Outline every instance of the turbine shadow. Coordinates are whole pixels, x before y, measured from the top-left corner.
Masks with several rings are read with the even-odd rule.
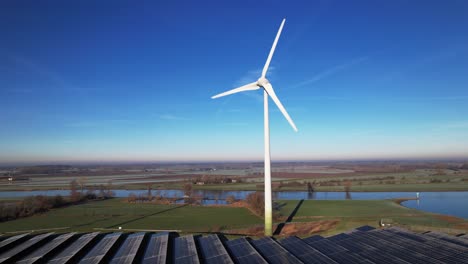
[[[187,204],[185,204],[180,206],[179,206],[156,212],[151,214],[141,216],[141,217],[136,218],[113,225],[106,227],[107,228],[113,228],[127,224],[133,222],[149,217],[160,214],[170,211],[174,210],[187,206]]]
[[[296,214],[297,212],[300,208],[304,201],[304,199],[301,199],[298,204],[297,204],[295,208],[288,217],[285,222],[278,224],[278,225],[273,234],[274,235],[279,235],[286,224],[292,222],[293,218]]]

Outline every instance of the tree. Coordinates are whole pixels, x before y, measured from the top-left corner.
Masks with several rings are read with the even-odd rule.
[[[147,192],[148,200],[151,201],[152,199],[152,184],[149,183],[148,185],[147,183],[147,187],[148,193]]]
[[[233,195],[229,195],[231,196],[226,197],[226,203],[229,204],[234,204],[232,203],[236,202],[236,200],[234,196]]]
[[[188,196],[189,198],[192,194],[192,188],[193,190],[192,184],[188,183],[184,185],[184,195]]]
[[[137,197],[136,196],[134,193],[130,193],[128,197],[128,202],[136,202]]]
[[[78,184],[79,184],[81,189],[81,193],[85,192],[84,191],[84,187],[86,186],[87,178],[85,177],[82,177],[78,178]]]
[[[115,193],[113,191],[113,187],[112,180],[109,180],[106,186],[105,198],[110,198],[114,197]]]
[[[346,193],[346,199],[349,200],[351,199],[351,193],[350,195],[351,185],[352,185],[351,181],[347,180],[344,184],[344,188]]]
[[[258,192],[254,192],[247,195],[246,200],[247,204],[250,208],[253,211],[257,214],[261,216],[265,215],[264,214],[264,206],[265,200],[264,202],[264,197],[263,193]]]
[[[81,199],[81,195],[78,191],[78,188],[79,186],[76,180],[74,178],[70,183],[70,201],[72,202],[76,202],[80,200]]]

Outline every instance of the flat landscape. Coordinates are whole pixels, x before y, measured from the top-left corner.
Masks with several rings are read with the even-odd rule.
[[[49,212],[11,221],[0,223],[0,233],[9,234],[17,232],[25,232],[53,230],[57,232],[68,232],[72,231],[87,232],[98,230],[116,230],[120,227],[125,231],[144,230],[148,231],[163,230],[177,230],[181,233],[213,233],[218,232],[230,235],[260,235],[257,230],[263,230],[263,219],[245,208],[221,206],[161,205],[146,203],[128,203],[126,199],[114,198],[109,200],[93,202],[57,209],[53,209]],[[276,220],[276,224],[286,223],[286,227],[277,235],[289,235],[293,234],[303,236],[314,234],[330,235],[364,225],[378,226],[380,220],[385,219],[401,226],[439,230],[451,229],[458,230],[468,230],[468,221],[460,218],[439,215],[406,208],[391,200],[361,201],[313,201],[281,200],[277,202],[281,216]],[[293,214],[299,203],[301,204]]]
[[[185,184],[192,183],[194,189],[205,190],[263,190],[263,163],[214,163],[212,164],[178,164],[99,166],[37,166],[14,168],[3,168],[0,173],[4,174],[0,179],[0,191],[22,190],[61,190],[69,188],[70,181],[77,180],[81,185],[86,186],[112,185],[114,189],[147,189],[149,185],[153,189],[183,189]],[[399,162],[377,163],[373,162],[361,163],[330,163],[322,164],[298,162],[299,163],[275,163],[272,168],[273,190],[284,191],[308,191],[308,183],[312,184],[315,191],[344,191],[345,185],[352,191],[366,191],[370,192],[391,191],[409,191],[413,192],[430,191],[468,191],[468,164],[461,162]]]
[[[120,226],[124,231],[147,230],[176,230],[182,233],[202,233],[219,232],[231,235],[260,235],[263,231],[263,217],[255,213],[244,204],[235,206],[218,205],[214,206],[187,204],[182,203],[181,197],[194,195],[197,190],[204,195],[214,194],[216,202],[224,190],[234,194],[238,191],[263,191],[263,163],[215,163],[211,164],[182,164],[82,166],[55,165],[51,166],[31,166],[1,169],[0,194],[26,194],[30,191],[59,190],[65,198],[70,194],[72,180],[77,190],[83,194],[92,191],[97,194],[103,190],[110,191],[128,190],[127,195],[105,200],[94,200],[62,207],[0,223],[0,233],[54,230],[58,232],[106,230],[117,230]],[[395,200],[352,200],[351,192],[373,192],[402,193],[402,198],[415,197],[415,192],[468,191],[468,165],[461,162],[440,162],[334,163],[322,164],[298,162],[294,163],[278,163],[273,166],[273,190],[293,193],[297,191],[310,194],[307,199],[314,199],[314,193],[330,192],[343,192],[334,200],[286,200],[274,197],[277,209],[275,225],[282,228],[276,228],[276,235],[288,235],[333,234],[364,225],[378,226],[381,221],[418,230],[442,230],[446,232],[455,232],[468,229],[467,219],[421,211],[405,207]],[[23,198],[4,195],[1,201],[4,209],[21,202]],[[166,204],[147,198],[149,189],[152,197],[162,197]],[[136,192],[136,202],[128,202],[132,192]],[[178,190],[179,200],[175,203],[175,192],[169,190]],[[429,208],[444,208],[444,204]],[[430,198],[423,198],[423,202],[428,203]],[[461,201],[452,197],[450,201]],[[191,191],[187,194],[187,185]]]

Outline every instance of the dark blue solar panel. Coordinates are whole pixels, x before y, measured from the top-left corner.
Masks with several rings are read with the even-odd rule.
[[[344,252],[348,251],[344,248],[338,245],[337,244],[327,240],[328,239],[321,239],[323,240],[314,241],[316,242],[306,243],[309,245],[313,248],[323,253],[328,256],[329,254],[333,254],[339,252]]]
[[[267,263],[249,242],[246,238],[240,238],[234,240],[226,241],[226,247],[231,254],[233,260],[237,263],[260,263],[264,264]]]
[[[120,233],[112,233],[107,235],[98,242],[88,253],[85,257],[81,259],[79,263],[83,263],[81,264],[88,263],[92,264],[94,263],[98,263],[105,259],[108,254],[113,246],[116,244],[117,240],[121,237],[122,233],[118,232]]]
[[[124,264],[125,263],[131,264],[134,260],[139,249],[142,241],[143,241],[145,234],[144,232],[142,232],[138,233],[132,234],[127,237],[114,256],[110,262],[111,263],[115,264],[120,263]]]
[[[65,263],[71,260],[72,259],[80,252],[92,241],[96,238],[99,233],[100,232],[95,232],[93,233],[85,234],[79,237],[79,238],[57,255],[52,258],[48,263],[60,264]]]
[[[57,237],[51,241],[39,248],[23,258],[19,261],[16,263],[31,263],[39,261],[44,258],[51,252],[62,244],[68,240],[74,235],[77,233],[66,233],[68,234],[63,234]]]
[[[260,239],[251,241],[253,245],[262,256],[270,263],[279,263],[277,264],[286,263],[302,263],[298,259],[282,247],[275,241],[269,237],[265,237]]]
[[[229,256],[221,241],[217,235],[208,235],[210,236],[205,236],[198,238],[199,246],[204,263],[214,263],[212,264],[221,263],[218,261],[222,260],[222,263],[234,263]]]
[[[15,258],[21,253],[26,250],[35,246],[37,246],[42,242],[44,242],[46,238],[50,237],[53,233],[47,233],[45,234],[37,235],[24,242],[9,250],[5,252],[0,255],[0,263],[9,262],[10,262]]]
[[[307,243],[300,239],[296,237],[289,237],[280,241],[281,245],[300,260],[305,263],[315,264],[316,263],[337,263],[331,259],[320,252],[307,245]]]
[[[322,236],[318,235],[316,235],[303,239],[306,243],[309,243],[324,239]]]
[[[375,228],[371,226],[365,225],[367,226],[363,226],[356,228],[356,230],[365,232],[367,231],[374,230]]]
[[[166,263],[167,258],[168,246],[169,237],[169,233],[165,232],[163,233],[153,234],[150,238],[144,254],[143,263],[147,264],[154,263]]]
[[[199,260],[195,243],[193,235],[186,235],[188,236],[179,237],[174,240],[174,262],[177,263],[199,263]]]
[[[0,251],[6,251],[4,250],[17,242],[21,241],[22,239],[26,238],[27,235],[29,235],[29,233],[24,233],[26,234],[22,234],[6,238],[0,242]]]
[[[327,238],[327,240],[335,242],[347,239],[348,239],[351,237],[347,234],[341,233],[336,235],[335,235]]]

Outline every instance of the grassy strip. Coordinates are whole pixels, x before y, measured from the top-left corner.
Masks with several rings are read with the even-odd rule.
[[[55,228],[67,228],[60,231],[66,232],[73,231],[89,232],[98,229],[117,229],[121,227],[125,230],[180,230],[185,233],[216,232],[232,229],[247,228],[264,224],[262,219],[256,216],[244,208],[167,205],[159,205],[146,203],[134,204],[127,203],[125,199],[114,198],[107,200],[71,206],[66,208],[54,209],[46,213],[16,220],[0,223],[0,232],[6,232]],[[305,200],[292,219],[292,223],[299,222],[317,222],[327,220],[337,220],[338,224],[334,229],[323,232],[323,236],[346,231],[359,226],[366,225],[377,226],[381,218],[391,219],[397,224],[430,228],[449,228],[468,229],[468,221],[463,219],[424,212],[404,207],[391,200]],[[298,200],[280,200],[280,211],[284,218],[281,222],[287,218],[298,204]]]
[[[128,203],[123,199],[114,198],[109,200],[77,205],[59,209],[52,210],[46,213],[11,221],[0,223],[0,232],[66,227],[70,227],[66,231],[91,231],[95,228],[117,228],[121,226],[126,229],[176,229],[188,232],[204,232],[220,230],[230,228],[235,228],[258,224],[264,222],[259,218],[251,214],[247,209],[243,208],[213,207],[204,207],[173,205],[137,204],[132,204]]]

